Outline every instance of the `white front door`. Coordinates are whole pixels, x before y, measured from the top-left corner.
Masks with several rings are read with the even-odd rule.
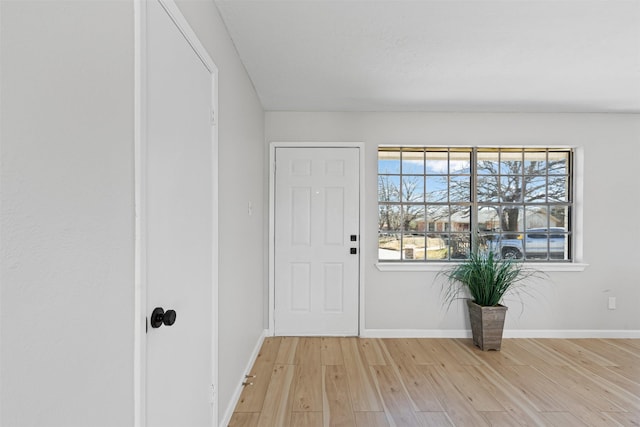
[[[145,1],[146,13],[146,140],[143,154],[142,227],[143,245],[142,262],[145,267],[147,332],[146,337],[146,427],[168,426],[211,427],[213,423],[212,389],[214,374],[213,334],[215,313],[212,300],[214,293],[215,219],[214,178],[216,165],[213,160],[215,127],[212,122],[214,75],[185,35],[185,28],[179,28],[177,11],[156,0]],[[162,308],[166,314],[161,318],[152,314],[156,308]]]
[[[275,151],[275,226],[274,323],[276,335],[358,335],[359,299],[359,148],[292,148],[278,147]]]

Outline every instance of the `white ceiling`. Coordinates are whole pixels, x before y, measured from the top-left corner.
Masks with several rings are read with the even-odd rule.
[[[266,111],[476,111],[561,112],[640,112],[640,0],[365,0],[215,0]]]

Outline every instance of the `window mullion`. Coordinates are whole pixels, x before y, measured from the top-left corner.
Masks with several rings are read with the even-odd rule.
[[[471,191],[470,195],[471,199],[470,226],[471,230],[471,250],[475,250],[478,248],[479,230],[478,220],[479,214],[478,207],[477,184],[477,148],[473,147],[471,153],[470,171]]]
[[[404,153],[401,149],[400,154],[399,177],[399,192],[400,214],[400,221],[399,225],[400,229],[400,244],[399,248],[400,254],[400,259],[404,260],[405,256],[404,247],[404,240],[405,234],[404,225],[405,221],[406,207],[404,199],[404,194],[403,183],[404,179],[403,170]]]

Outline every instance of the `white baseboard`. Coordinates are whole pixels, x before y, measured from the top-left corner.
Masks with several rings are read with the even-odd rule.
[[[505,330],[503,334],[504,338],[556,338],[567,339],[590,338],[607,338],[616,339],[627,338],[636,339],[640,338],[640,330]]]
[[[360,336],[364,338],[471,338],[471,330],[438,330],[416,329],[367,329],[361,332]]]
[[[503,334],[503,338],[562,338],[566,339],[575,338],[625,338],[640,339],[640,330],[505,330]],[[360,336],[364,338],[471,338],[471,330],[438,330],[416,329],[366,329],[361,332]]]
[[[238,381],[238,385],[232,397],[228,406],[225,411],[224,416],[220,424],[221,427],[225,427],[229,425],[234,410],[239,400],[242,390],[242,386],[241,384],[245,379],[244,375],[249,374],[257,358],[265,338],[269,335],[268,330],[264,329],[258,339],[242,376]]]

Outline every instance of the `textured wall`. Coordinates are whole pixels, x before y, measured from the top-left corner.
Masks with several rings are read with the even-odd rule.
[[[92,1],[57,1],[53,2],[5,1],[1,2],[1,92],[2,96],[1,139],[1,313],[1,425],[6,426],[125,426],[133,424],[133,273],[134,269],[133,94],[133,8],[130,2]]]

